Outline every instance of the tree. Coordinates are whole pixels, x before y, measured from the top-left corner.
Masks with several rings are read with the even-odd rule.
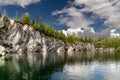
[[[5,8],[4,12],[4,16],[6,16],[7,18],[7,13]]]
[[[18,21],[19,20],[18,17],[18,12],[16,12],[16,20]]]
[[[40,18],[39,21],[40,27],[42,24],[42,18]]]
[[[34,25],[35,24],[35,20],[33,18],[32,20],[32,25]]]
[[[37,15],[36,17],[36,24],[40,23],[39,22],[39,19]]]
[[[0,18],[2,15],[2,11],[0,7]]]
[[[26,13],[22,15],[21,20],[23,22],[27,24],[30,24],[30,15],[27,13]]]

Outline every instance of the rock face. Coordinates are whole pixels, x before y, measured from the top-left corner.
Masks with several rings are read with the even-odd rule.
[[[23,23],[19,21],[11,20],[13,19],[8,19],[7,17],[3,16],[1,17],[0,18],[0,55],[4,55],[8,53],[31,53],[44,52],[43,57],[46,57],[47,52],[51,52],[58,53],[60,55],[65,52],[66,54],[67,52],[67,55],[71,56],[75,55],[72,53],[77,52],[82,52],[87,50],[89,52],[94,53],[96,49],[95,48],[93,44],[91,43],[86,43],[84,44],[80,42],[75,42],[77,43],[72,45],[68,43],[65,44],[62,40],[56,39],[52,37],[45,36],[44,34],[34,30],[33,27],[30,26]],[[97,49],[98,50],[97,52],[101,51],[103,50]],[[108,51],[109,51],[109,49],[105,50]],[[112,52],[111,50],[110,52]]]
[[[49,37],[44,36],[43,34],[39,32],[34,30],[31,26],[26,25],[21,22],[9,19],[6,17],[4,16],[0,18],[0,50],[1,48],[0,53],[1,55],[5,55],[7,53],[30,53],[43,51],[47,50],[45,51],[54,51],[59,52],[63,50],[64,46],[64,42],[63,42],[60,40]]]

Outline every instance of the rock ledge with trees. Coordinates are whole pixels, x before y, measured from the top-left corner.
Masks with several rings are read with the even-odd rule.
[[[30,21],[30,17],[25,14],[25,15],[22,16],[21,21],[18,20],[18,16],[16,20],[13,20],[5,16],[1,16],[0,19],[0,55],[4,55],[14,53],[31,53],[46,52],[50,52],[63,53],[67,52],[69,56],[71,52],[80,52],[87,51],[93,53],[97,51],[102,53],[103,51],[105,52],[109,52],[113,53],[115,50],[116,49],[109,47],[111,48],[95,48],[95,42],[91,39],[86,39],[78,38],[74,36],[67,36],[67,37],[61,32],[59,32],[50,27],[48,26],[50,25],[42,24],[41,20],[38,20],[38,21],[36,24],[34,20],[31,22]]]

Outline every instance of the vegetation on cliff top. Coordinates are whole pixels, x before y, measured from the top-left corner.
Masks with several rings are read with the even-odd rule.
[[[103,47],[101,48],[106,48],[113,47],[117,50],[119,50],[120,46],[120,38],[105,38],[97,39],[93,39],[89,37],[76,37],[71,35],[65,36],[60,30],[59,32],[54,29],[49,25],[48,24],[44,24],[42,23],[42,19],[37,17],[35,21],[34,18],[31,22],[30,20],[30,16],[27,14],[23,14],[22,19],[21,17],[21,21],[34,27],[35,30],[39,31],[45,35],[48,36],[53,37],[57,39],[59,39],[65,42],[66,43],[76,43],[74,42],[79,41],[85,43],[94,43],[95,47],[99,48]]]
[[[59,39],[65,42],[66,43],[74,43],[78,41],[80,42],[87,43],[94,43],[94,44],[96,48],[102,48],[100,47],[105,48],[114,47],[118,52],[120,49],[120,38],[105,38],[97,39],[93,39],[89,37],[77,37],[70,35],[66,36],[61,32],[63,31],[58,31],[52,28],[50,25],[46,24],[43,23],[41,18],[36,17],[36,20],[32,19],[31,21],[30,16],[29,14],[23,14],[20,21],[22,21],[22,22],[31,26],[37,31],[39,31],[45,35],[46,36],[53,37],[57,39]],[[16,20],[20,20],[18,18],[18,11],[16,14]],[[6,14],[8,13],[4,12],[4,16],[8,15]]]
[[[51,37],[55,37],[53,38],[59,39],[65,42],[66,43],[75,43],[76,41],[80,41],[80,38],[74,36],[68,35],[70,36],[66,36],[61,32],[63,31],[58,31],[54,29],[49,25],[47,24],[43,24],[42,19],[37,17],[36,16],[36,20],[32,19],[32,21],[30,21],[30,15],[28,14],[23,14],[21,18],[21,21],[25,23],[26,24],[30,25],[31,26],[37,31],[39,31],[45,35]]]
[[[117,52],[120,52],[120,38],[103,38],[99,39],[94,39],[93,42],[95,46],[95,47],[100,48],[115,48]]]

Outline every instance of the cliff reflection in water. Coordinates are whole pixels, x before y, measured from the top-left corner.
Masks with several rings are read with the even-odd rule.
[[[22,79],[27,80],[47,80],[44,78],[48,78],[44,75],[51,75],[53,70],[54,71],[57,67],[58,68],[62,70],[65,64],[74,64],[76,62],[84,63],[89,64],[93,61],[102,61],[113,60],[118,61],[119,57],[118,54],[97,54],[96,52],[96,54],[88,52],[81,53],[79,52],[74,53],[72,52],[68,54],[69,53],[47,53],[47,55],[42,55],[45,53],[43,52],[41,53],[30,53],[22,55],[14,54],[4,58],[1,57],[0,60],[0,80],[24,80]]]

